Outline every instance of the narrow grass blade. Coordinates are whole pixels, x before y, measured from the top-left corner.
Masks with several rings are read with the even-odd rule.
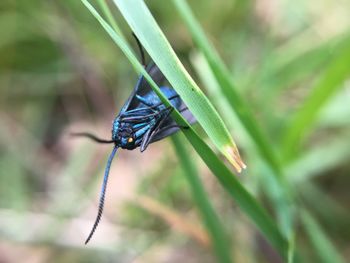
[[[221,88],[221,92],[227,100],[232,109],[234,110],[252,140],[262,159],[264,159],[271,169],[272,172],[267,175],[276,177],[276,182],[279,186],[281,194],[278,199],[274,199],[274,196],[269,195],[273,202],[280,204],[276,209],[280,224],[280,228],[289,241],[288,247],[289,251],[289,256],[293,254],[294,247],[293,242],[293,232],[294,213],[291,205],[291,201],[290,187],[283,177],[280,162],[267,138],[263,133],[250,110],[249,106],[245,102],[238,93],[231,79],[230,73],[222,62],[212,46],[211,46],[199,24],[194,17],[185,0],[172,0],[191,33],[193,40],[203,53],[218,83]],[[272,187],[267,185],[267,188]]]
[[[329,263],[345,263],[340,254],[336,250],[321,228],[313,218],[310,214],[303,210],[302,216],[302,220],[305,229],[315,249],[315,251],[319,258],[320,262]]]
[[[129,60],[133,67],[134,67],[138,74],[142,74],[147,80],[153,89],[167,108],[172,105],[169,101],[160,90],[156,83],[153,80],[142,65],[140,63],[134,54],[132,50],[128,45],[124,38],[114,31],[112,27],[105,21],[91,4],[86,0],[81,0],[81,1],[91,13],[98,21],[105,30],[116,44],[122,51]],[[190,126],[180,113],[174,108],[172,115],[176,122],[183,126],[188,126],[191,131],[193,130]]]
[[[289,252],[288,258],[288,262],[293,262],[294,250],[295,249],[294,242],[295,233],[293,227],[295,212],[295,208],[293,205],[292,199],[288,194],[287,187],[283,187],[276,176],[272,176],[273,172],[266,162],[261,161],[262,164],[257,166],[264,168],[257,168],[260,172],[259,176],[266,193],[274,205],[280,230],[288,240],[288,248]],[[215,87],[218,85],[210,70],[206,60],[200,58],[203,58],[199,56],[192,60],[195,67],[203,83],[206,83],[207,90],[214,90],[210,92],[212,99],[219,101],[218,105],[221,105],[222,113],[223,115],[228,117],[232,116],[232,110],[229,109],[226,101],[223,97],[221,93],[216,92]],[[237,126],[235,126],[236,130]]]
[[[300,196],[303,201],[305,209],[311,210],[317,217],[320,220],[328,227],[331,227],[333,231],[345,233],[348,237],[350,233],[350,212],[345,204],[341,204],[331,196],[327,193],[323,192],[323,189],[318,185],[312,182],[304,182],[298,186]],[[322,206],[318,205],[322,203]],[[333,223],[336,222],[336,224]]]
[[[191,162],[187,155],[188,155],[186,150],[184,144],[179,135],[172,136],[174,146],[181,164],[183,167],[183,172],[189,184],[191,189],[192,195],[204,222],[205,225],[210,235],[212,242],[212,246],[215,252],[219,262],[232,262],[232,259],[230,253],[232,249],[228,238],[225,233],[224,229],[221,223],[209,201],[208,197],[201,182],[199,177],[195,166],[193,162]]]
[[[350,133],[348,132],[343,134],[339,134],[337,138],[324,142],[303,153],[295,160],[287,166],[286,172],[286,176],[289,181],[294,184],[302,184],[312,179],[316,176],[324,175],[324,171],[325,172],[340,166],[345,163],[349,162],[350,150],[350,141],[347,139],[350,138]],[[325,155],[327,158],[325,159]]]
[[[330,62],[327,68],[321,78],[312,89],[311,93],[300,108],[294,115],[283,137],[282,146],[283,155],[286,160],[290,160],[297,150],[300,141],[307,133],[312,126],[322,108],[335,93],[338,89],[342,87],[342,83],[350,76],[350,43],[338,51]]]
[[[230,194],[241,208],[251,219],[258,227],[265,236],[280,253],[283,257],[287,258],[287,243],[272,220],[265,210],[243,186],[239,182],[234,175],[215,154],[211,148],[207,145],[193,129],[189,126],[189,129],[183,130],[186,137],[190,142],[196,151],[214,174],[227,192]],[[166,106],[171,105],[167,99],[162,93],[152,79],[144,69],[125,41],[113,31],[113,29],[108,25],[87,0],[81,0],[88,9],[102,25],[107,32],[128,58],[137,71],[143,74],[154,90]],[[174,114],[172,115],[177,122],[182,125],[189,125],[178,111],[174,110]]]
[[[116,33],[123,37],[124,37],[121,30],[120,29],[115,20],[112,13],[109,8],[106,2],[106,0],[98,0],[98,2],[103,12],[107,19],[107,20],[111,26],[112,26]]]
[[[230,162],[236,169],[239,172],[246,167],[241,159],[237,148],[223,121],[215,109],[207,98],[199,88],[183,66],[178,58],[145,4],[143,0],[113,0],[133,31],[137,36],[150,56],[160,69],[168,81],[181,97],[208,135],[214,144],[219,150]]]
[[[196,132],[190,132],[186,130],[184,133],[187,138],[191,143],[194,148],[209,168],[217,178],[226,191],[231,195],[241,208],[254,222],[262,232],[267,239],[274,245],[283,257],[287,258],[287,253],[288,245],[286,240],[282,235],[275,224],[267,213],[247,191],[232,174],[230,170],[221,162],[208,145],[207,146]]]
[[[274,61],[272,61],[271,68],[272,73],[277,76],[277,75],[289,73],[288,70],[297,71],[292,75],[297,75],[302,74],[301,70],[308,72],[313,69],[316,70],[315,66],[328,60],[331,56],[332,51],[337,50],[343,46],[347,45],[350,39],[350,32],[346,32],[335,37],[325,41],[314,41],[310,39],[307,35],[302,36],[299,40],[295,41],[294,38],[290,40],[279,48],[273,53]]]
[[[255,144],[261,155],[276,171],[280,171],[280,167],[277,158],[265,136],[261,130],[258,124],[255,120],[249,106],[245,102],[236,89],[232,82],[230,74],[211,45],[208,41],[203,31],[198,23],[195,19],[187,3],[183,0],[173,0],[173,2],[190,31],[194,41],[203,53],[207,60],[209,65],[221,88],[221,92],[223,93],[229,104],[236,113],[247,132]]]

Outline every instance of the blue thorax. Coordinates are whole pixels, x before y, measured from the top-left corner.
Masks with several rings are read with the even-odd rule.
[[[134,100],[137,100],[136,106],[131,109],[126,109],[124,112],[120,112],[114,120],[112,130],[112,140],[114,141],[116,146],[126,149],[132,150],[140,146],[144,135],[162,119],[166,113],[166,106],[161,101],[154,91],[152,90],[142,96],[136,95]],[[173,89],[164,86],[160,88],[162,92],[168,99],[173,98],[171,101],[173,107],[179,109],[182,102]]]

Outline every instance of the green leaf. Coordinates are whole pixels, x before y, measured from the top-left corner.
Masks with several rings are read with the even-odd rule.
[[[223,121],[213,106],[194,81],[188,73],[178,58],[148,9],[144,2],[140,0],[130,0],[126,1],[120,0],[114,0],[115,3],[133,31],[139,39],[148,53],[163,73],[168,81],[181,97],[208,135],[212,141],[219,150],[230,162],[236,169],[239,172],[246,167],[242,161],[236,146]]]
[[[286,258],[287,256],[288,245],[286,239],[284,238],[271,218],[252,196],[240,183],[232,173],[219,159],[209,147],[209,146],[205,144],[198,134],[194,132],[190,132],[186,130],[184,133],[187,138],[200,156],[219,181],[224,188],[233,198],[245,213],[249,216],[262,232],[265,236],[278,250],[282,256]]]
[[[264,209],[254,198],[240,183],[233,174],[215,154],[212,150],[191,127],[190,128],[182,131],[200,156],[217,178],[226,191],[230,194],[241,208],[258,227],[266,237],[277,249],[283,257],[287,258],[287,242],[281,234],[271,218]],[[152,79],[144,69],[130,49],[125,41],[113,31],[113,29],[108,25],[87,0],[81,0],[84,4],[100,23],[128,58],[137,71],[142,73],[149,82],[154,90],[165,105],[171,105],[167,99],[162,93]],[[173,115],[175,120],[181,124],[186,124],[186,122],[180,114],[175,110]]]
[[[123,37],[124,37],[121,30],[120,29],[114,18],[112,13],[108,7],[106,0],[98,0],[98,2],[100,6],[110,25],[112,25],[113,28],[117,34]]]
[[[344,261],[341,256],[336,250],[321,228],[313,218],[310,214],[303,210],[302,216],[302,220],[306,231],[315,249],[317,254],[322,262],[327,263],[343,263]]]
[[[313,88],[311,93],[300,108],[294,115],[287,128],[283,137],[282,144],[282,149],[283,155],[286,160],[290,160],[294,155],[299,145],[300,140],[306,135],[318,116],[320,111],[329,99],[343,86],[341,85],[350,75],[350,43],[347,43],[344,47],[337,51],[334,57],[330,62],[324,73]]]
[[[172,137],[174,146],[181,164],[183,167],[183,172],[191,188],[192,195],[201,215],[205,225],[208,231],[211,238],[212,246],[215,252],[219,262],[232,262],[232,259],[230,253],[233,250],[230,246],[229,240],[225,233],[224,229],[214,209],[210,203],[207,195],[198,175],[196,168],[192,161],[188,158],[188,154],[184,145],[184,141],[180,138],[179,134]]]
[[[219,57],[217,53],[207,39],[201,27],[195,18],[185,0],[172,0],[188,28],[195,43],[203,53],[220,88],[217,92],[222,94],[238,117],[241,123],[252,140],[262,159],[264,159],[271,170],[268,174],[271,178],[278,186],[281,193],[278,199],[274,199],[274,196],[269,195],[273,202],[278,205],[276,208],[282,231],[288,238],[292,242],[293,229],[294,215],[292,206],[290,204],[292,200],[289,191],[289,186],[282,175],[283,172],[280,163],[273,149],[272,144],[270,144],[255,119],[251,111],[249,106],[236,90],[236,88],[226,67]],[[289,244],[290,249],[293,249],[293,244]],[[266,192],[270,195],[270,190]],[[266,187],[272,187],[270,185]]]
[[[350,133],[348,132],[343,134],[339,134],[337,138],[334,138],[330,140],[320,143],[311,149],[300,154],[297,159],[290,163],[286,168],[286,176],[291,183],[296,184],[302,184],[310,180],[316,176],[324,175],[324,172],[334,169],[349,161],[350,151],[350,141],[347,139],[350,138]]]
[[[219,92],[223,93],[228,103],[235,112],[263,158],[271,165],[278,175],[280,171],[280,167],[279,162],[271,146],[259,126],[255,120],[248,104],[246,104],[244,100],[236,90],[236,88],[231,79],[231,75],[230,73],[220,59],[214,48],[211,46],[199,24],[195,19],[185,0],[173,0],[173,1],[179,13],[183,19],[191,33],[193,40],[203,53],[206,58],[211,69],[218,83],[220,88]]]

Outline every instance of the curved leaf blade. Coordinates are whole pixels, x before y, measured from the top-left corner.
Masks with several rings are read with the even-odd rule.
[[[160,69],[168,81],[181,97],[203,128],[214,144],[219,150],[230,162],[236,169],[239,172],[246,167],[241,159],[237,148],[223,121],[213,106],[188,73],[178,58],[144,2],[140,0],[130,0],[126,1],[120,0],[113,0],[133,31],[139,39],[150,56]]]

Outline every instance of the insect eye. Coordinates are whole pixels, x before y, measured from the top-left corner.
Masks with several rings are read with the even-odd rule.
[[[132,137],[129,137],[127,141],[129,142],[127,143],[132,143],[134,141]]]

